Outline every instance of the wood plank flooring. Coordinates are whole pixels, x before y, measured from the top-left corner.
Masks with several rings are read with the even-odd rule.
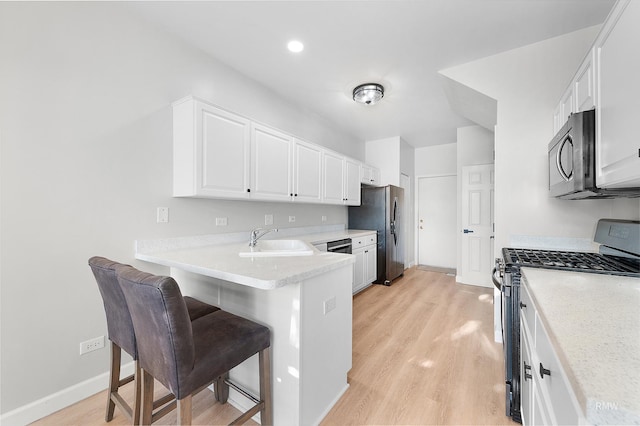
[[[389,287],[374,285],[354,297],[353,314],[353,367],[349,374],[350,387],[322,422],[323,426],[337,425],[450,424],[516,424],[504,415],[504,387],[502,346],[493,342],[493,292],[489,289],[455,284],[454,276],[412,268]],[[117,410],[111,423],[104,422],[105,391],[34,423],[41,426],[60,425],[128,425],[127,418]],[[240,414],[233,406],[216,403],[212,393],[205,390],[194,398],[194,424],[210,425],[227,423]],[[157,424],[176,424],[175,412],[160,420]]]
[[[493,341],[493,293],[491,289],[456,284],[453,276],[412,268],[404,276],[389,287],[375,285],[355,296],[353,308],[353,367],[349,374],[350,388],[323,421],[321,425],[406,424],[514,424],[504,413],[505,395],[502,346]]]

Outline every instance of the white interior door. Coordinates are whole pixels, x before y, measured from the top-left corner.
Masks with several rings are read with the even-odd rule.
[[[462,172],[461,199],[461,227],[460,233],[461,249],[461,266],[458,272],[457,281],[462,283],[488,287],[492,287],[491,276],[493,246],[494,202],[494,168],[492,164],[463,167]]]
[[[456,221],[457,203],[457,187],[455,175],[419,178],[418,183],[419,187],[418,218],[418,240],[419,264],[451,269],[456,269],[456,261],[457,225]]]

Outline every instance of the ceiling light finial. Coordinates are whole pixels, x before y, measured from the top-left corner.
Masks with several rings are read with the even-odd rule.
[[[368,105],[372,105],[376,103],[382,99],[384,95],[384,88],[382,85],[375,83],[368,83],[357,86],[353,91],[353,99],[354,101]]]

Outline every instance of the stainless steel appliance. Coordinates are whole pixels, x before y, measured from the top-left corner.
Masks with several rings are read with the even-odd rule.
[[[352,241],[349,237],[345,239],[343,239],[332,241],[326,242],[326,251],[336,253],[343,253],[352,254]]]
[[[596,186],[596,144],[595,109],[582,112],[571,114],[567,122],[555,136],[549,144],[548,149],[549,177],[549,192],[551,196],[564,199],[606,198],[623,197],[640,197],[640,188],[603,189]]]
[[[496,259],[496,266],[493,270],[493,282],[502,293],[502,330],[505,367],[506,395],[506,415],[521,423],[520,405],[520,291],[521,267],[528,267],[624,276],[640,277],[640,222],[608,219],[601,219],[598,223],[594,239],[600,246],[599,253],[558,251],[515,248],[502,248],[503,257]]]
[[[380,284],[390,285],[393,279],[404,274],[404,254],[403,225],[402,221],[404,192],[402,188],[390,185],[383,187],[362,187],[361,192],[361,206],[349,207],[349,229],[377,230],[377,278],[374,282]]]

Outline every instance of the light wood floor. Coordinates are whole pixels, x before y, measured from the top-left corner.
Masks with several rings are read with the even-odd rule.
[[[374,285],[355,296],[353,308],[353,367],[349,374],[350,387],[324,420],[322,425],[465,424],[514,424],[504,414],[504,395],[503,360],[501,345],[493,342],[493,290],[456,284],[453,276],[411,268],[390,287]],[[128,425],[127,419],[117,409],[112,423],[103,422],[106,392],[102,392],[39,421],[35,425]],[[226,424],[240,413],[228,404],[223,405],[216,403],[212,393],[205,390],[194,398],[194,424]],[[157,424],[176,424],[175,412],[160,420]]]

